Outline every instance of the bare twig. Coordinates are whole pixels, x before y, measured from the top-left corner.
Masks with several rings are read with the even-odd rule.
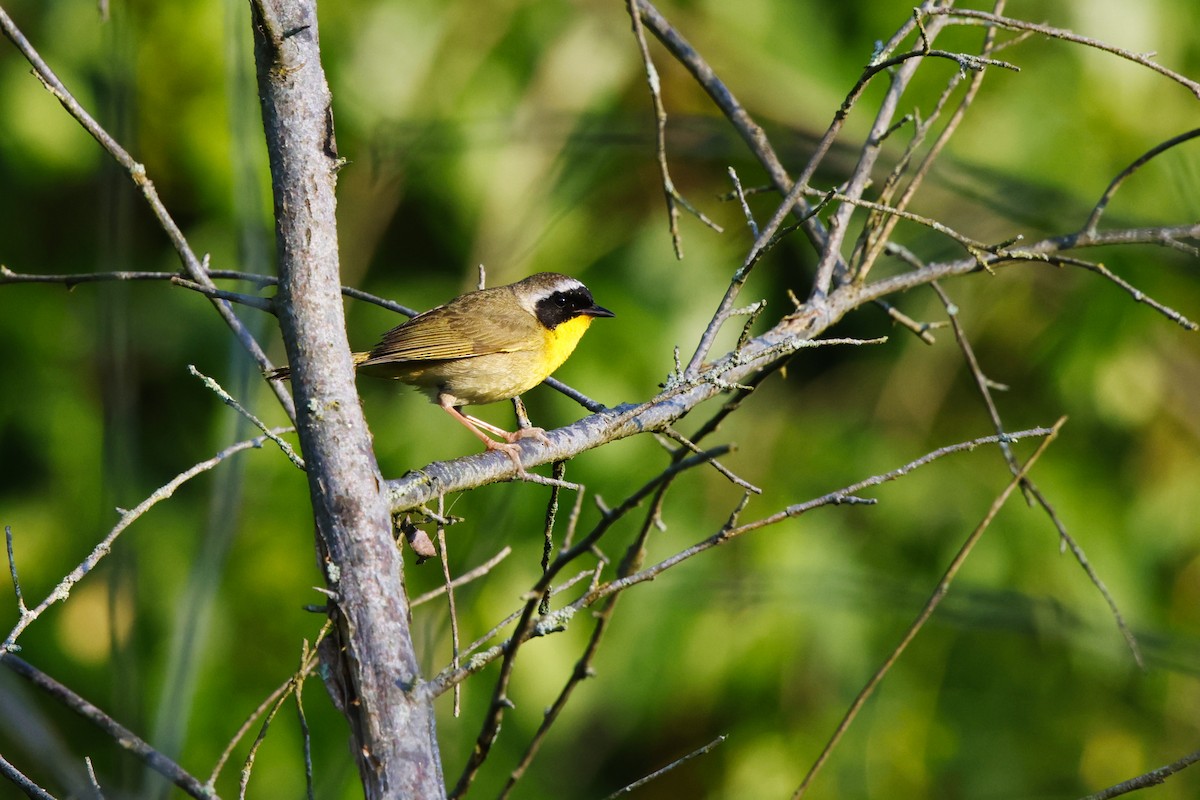
[[[757,240],[759,236],[759,227],[749,206],[739,177],[736,171],[733,167],[729,167],[727,171],[734,186],[734,192],[741,208],[746,219],[747,225],[753,238]]]
[[[436,696],[442,694],[455,680],[462,680],[469,675],[475,673],[479,669],[472,669],[472,664],[481,668],[498,656],[507,643],[506,642],[490,650],[482,658],[472,657],[466,667],[460,667],[459,671],[444,670],[439,677],[449,676],[444,687],[440,687],[432,692]],[[485,644],[495,638],[501,630],[515,622],[521,615],[524,605],[501,620],[488,631],[463,650],[463,657],[472,656]],[[550,593],[553,597],[572,588],[588,577],[595,575],[596,568],[580,571],[562,583],[551,588]]]
[[[92,761],[90,757],[85,757],[85,763],[90,785],[95,791],[98,800],[103,800],[103,792],[96,775]]]
[[[554,486],[548,499],[543,528],[543,551],[541,565],[544,574],[549,568],[550,562],[553,553],[553,542],[554,528],[559,507],[560,486]],[[548,588],[543,594],[538,610],[541,615],[549,614],[551,597]],[[565,474],[566,462],[558,461],[553,464],[553,476],[557,481],[562,481]]]
[[[129,175],[134,184],[138,187],[158,222],[177,252],[186,271],[193,281],[201,285],[215,288],[208,276],[204,265],[192,250],[181,230],[161,200],[153,183],[148,176],[144,165],[136,161],[80,104],[16,26],[4,10],[0,7],[0,29],[13,43],[31,65],[38,79],[69,113]],[[269,370],[272,366],[258,342],[233,311],[226,299],[210,298],[215,308],[239,341],[263,371]],[[295,409],[289,394],[279,384],[273,384],[272,388],[288,416],[295,420]]]
[[[662,15],[649,0],[638,0],[637,5],[642,22],[692,75],[730,122],[766,171],[772,182],[780,192],[785,194],[792,189],[793,183],[768,140],[764,130],[755,121],[703,57],[690,44]],[[822,224],[801,201],[796,207],[798,216],[804,219],[804,229],[813,245],[819,249],[823,246],[827,234]]]
[[[191,374],[199,379],[227,405],[231,407],[263,432],[265,436],[277,445],[294,465],[301,470],[305,469],[304,461],[295,452],[291,445],[270,429],[260,420],[246,409],[227,392],[220,385],[217,381],[203,374],[193,365],[188,365],[188,369]],[[288,428],[281,432],[294,432],[294,428]]]
[[[1093,38],[1080,35],[1068,30],[998,15],[983,11],[950,7],[932,7],[924,12],[928,15],[974,20],[1012,30],[1026,31],[1053,38],[1098,49],[1138,64],[1167,77],[1183,86],[1200,100],[1200,84],[1159,64],[1147,55],[1130,51]]]
[[[1111,271],[1101,263],[1057,255],[1048,257],[1047,261],[1051,264],[1077,267],[1095,273],[1115,285],[1127,294],[1136,302],[1146,305],[1168,319],[1187,330],[1192,331],[1200,330],[1200,325],[1174,309],[1155,299]]]
[[[311,735],[303,704],[302,692],[305,680],[312,670],[315,647],[310,647],[306,639],[303,644],[299,668],[296,673],[293,693],[295,701],[302,742],[302,755],[305,767],[306,791],[307,800],[314,800],[315,796],[312,758]]]
[[[215,287],[203,285],[179,276],[172,276],[171,283],[175,285],[203,295],[207,297],[225,300],[256,309],[272,314],[276,313],[275,304],[272,299],[263,297],[225,290]]]
[[[632,27],[643,63],[653,104],[656,122],[656,154],[660,170],[661,182],[668,211],[669,225],[674,251],[677,259],[683,259],[682,239],[678,228],[679,210],[680,205],[716,232],[722,232],[722,228],[697,209],[683,197],[674,184],[669,171],[666,152],[666,124],[667,118],[661,95],[661,83],[647,46],[641,16],[636,8],[638,0],[627,0],[627,9],[632,21]]]
[[[1022,480],[1022,490],[1031,501],[1035,501],[1042,507],[1057,530],[1063,547],[1069,549],[1109,607],[1111,613],[1137,664],[1144,669],[1144,660],[1137,639],[1127,624],[1114,598],[1087,558],[1082,548],[1069,533],[1053,507],[1032,479],[1027,477]],[[997,434],[1004,438],[1004,427],[991,393],[994,383],[984,375],[972,348],[958,320],[956,308],[938,283],[934,282],[932,286],[945,306],[958,344],[969,367]],[[1013,475],[1020,473],[1020,467],[1007,441],[1002,438],[999,447]]]
[[[889,203],[899,210],[906,210],[951,137],[958,128],[975,98],[986,74],[986,70],[972,70],[967,88],[957,107],[924,156],[898,198],[892,201],[890,189],[898,183],[901,167],[897,166],[893,174],[895,181],[889,180],[889,188],[879,194],[881,202]],[[855,279],[862,281],[888,242],[899,218],[886,214],[875,227],[869,223],[864,226],[865,249],[856,266]],[[915,147],[925,138],[927,130],[939,116],[952,93],[967,73],[961,70],[952,76],[932,112],[916,125],[916,133],[903,162],[907,166],[909,156],[915,153]],[[985,56],[995,51],[995,30],[990,28],[985,33],[980,55]],[[993,6],[993,13],[1002,13],[1005,0],[997,0]],[[924,38],[925,32],[922,24],[919,28]]]
[[[1086,233],[1094,233],[1101,217],[1106,209],[1108,204],[1122,183],[1135,172],[1158,155],[1178,145],[1200,136],[1200,127],[1173,137],[1157,145],[1139,157],[1114,177],[1096,204],[1081,230]]]
[[[479,566],[452,580],[450,586],[454,589],[485,575],[489,572],[512,552],[511,547],[505,546],[501,551]],[[444,584],[412,599],[409,605],[416,607],[437,598],[448,591]]]
[[[724,466],[720,461],[713,459],[710,463],[716,470],[731,482],[755,494],[762,494],[762,489],[750,483],[733,472],[729,468]],[[699,445],[673,428],[668,427],[663,430],[663,435],[683,446],[680,452],[700,453],[702,450]]]
[[[1051,263],[1051,257],[1066,250],[1117,245],[1150,244],[1173,247],[1182,240],[1200,240],[1200,223],[1181,225],[1086,232],[1050,237],[1016,248],[1007,248],[995,254],[984,254],[979,257],[929,264],[925,270],[906,272],[878,280],[854,290],[856,303],[905,291],[941,279],[983,270],[994,270],[1000,267],[1019,262],[1039,262]]]
[[[697,757],[705,755],[713,750],[728,738],[723,734],[712,741],[681,757],[660,769],[638,780],[607,796],[604,800],[611,800],[629,794],[647,784]]]
[[[970,371],[996,433],[1001,437],[999,448],[1012,473],[1017,474],[1021,469],[1013,453],[1009,443],[1004,437],[1004,427],[991,393],[993,382],[985,376],[975,355],[974,350],[966,336],[958,319],[957,307],[938,283],[934,281],[931,285],[945,309],[957,343]]]
[[[684,561],[738,537],[826,506],[874,504],[874,500],[862,498],[857,494],[865,489],[898,479],[915,470],[946,456],[973,450],[983,445],[999,443],[1001,437],[993,435],[942,447],[889,472],[876,475],[809,501],[792,505],[752,522],[736,525],[736,519],[705,539],[627,577],[598,586],[580,604],[587,605],[636,584],[650,581]],[[1036,428],[1008,434],[1004,438],[1010,441],[1037,436],[1048,436],[1053,428]]]
[[[941,25],[918,26],[921,11],[935,5],[934,0],[926,0],[883,46],[845,99],[825,133],[816,151],[772,221],[780,220],[787,203],[804,191],[852,109],[875,76],[886,72],[890,78],[890,83],[874,117],[871,128],[853,171],[842,193],[850,198],[861,199],[882,150],[882,141],[892,126],[901,97],[930,47],[931,40],[939,34]],[[821,250],[809,299],[818,302],[829,293],[835,273],[845,269],[841,254],[841,246],[848,232],[852,205],[842,204],[829,221],[829,235]],[[888,55],[918,27],[923,48],[898,57],[900,61],[892,61]],[[772,230],[769,224],[764,233]]]
[[[133,523],[158,503],[171,497],[178,488],[192,478],[217,466],[229,457],[249,449],[260,448],[267,439],[266,435],[236,443],[222,450],[211,458],[198,463],[181,473],[158,489],[132,510],[120,510],[120,520],[82,562],[65,577],[59,583],[36,607],[21,614],[17,623],[0,646],[0,653],[11,652],[17,649],[16,641],[26,628],[52,605],[66,599],[72,588],[108,554],[118,536]],[[277,434],[281,429],[271,431]]]
[[[302,654],[301,664],[298,670],[267,696],[242,724],[224,748],[209,777],[206,786],[213,787],[237,745],[255,723],[263,714],[286,698],[287,694],[296,690],[306,677],[312,673],[318,663],[317,646],[325,639],[331,628],[331,624],[327,619],[316,637],[313,645],[309,647],[306,641]]]
[[[1021,467],[994,501],[983,519],[967,538],[949,565],[933,593],[902,638],[900,642],[866,684],[852,703],[836,730],[794,794],[792,799],[797,800],[803,796],[867,700],[937,608],[948,591],[951,583],[977,543],[1013,492],[1019,487],[1027,474],[1056,437],[1066,419],[1060,419],[1045,437],[1031,456]]]
[[[22,618],[30,612],[25,604],[19,580],[17,566],[15,560],[13,548],[13,537],[11,526],[5,525],[6,548],[10,571],[12,581],[19,614]]]
[[[1145,669],[1145,662],[1137,638],[1126,622],[1113,596],[1087,557],[1082,547],[1070,534],[1054,508],[1032,480],[1026,479],[1029,492],[1044,510],[1058,534],[1062,548],[1068,549],[1106,603],[1117,626],[1139,668]]]
[[[618,508],[604,511],[600,520],[585,537],[564,547],[529,593],[529,599],[522,607],[480,641],[487,641],[500,629],[516,619],[517,625],[513,632],[503,643],[473,657],[457,670],[446,670],[420,687],[420,691],[436,697],[455,683],[482,669],[489,663],[502,656],[511,664],[516,652],[526,640],[562,626],[574,614],[576,604],[535,620],[535,612],[545,590],[563,569],[581,555],[591,551],[613,524],[639,505],[662,484],[670,481],[677,474],[700,465],[727,452],[728,448],[719,447],[675,462],[627,497]],[[484,756],[492,741],[481,740],[458,785],[465,789],[482,762],[478,757],[481,752]],[[508,672],[502,672],[493,700],[492,714],[501,714],[503,709],[503,691],[511,671],[511,666]],[[485,724],[484,731],[494,734],[495,729]],[[475,644],[468,651],[474,651]]]
[[[179,273],[156,271],[126,271],[93,273],[45,274],[17,273],[0,264],[0,285],[26,283],[62,284],[69,289],[77,285],[94,282],[127,281],[165,281],[212,296],[217,296],[274,313],[275,301],[270,298],[261,298],[234,292],[225,292],[186,280]],[[353,287],[342,286],[340,290],[343,296],[369,303],[411,318],[421,312],[410,307]],[[208,269],[206,275],[215,280],[225,279],[247,281],[263,286],[277,286],[278,277],[232,270]],[[544,381],[546,385],[569,397],[593,413],[604,410],[606,406],[551,376]]]
[[[9,652],[0,656],[0,663],[17,674],[102,730],[108,737],[132,754],[148,767],[163,776],[192,797],[204,800],[215,800],[216,795],[209,786],[204,785],[172,760],[156,750],[135,734],[69,688],[27,662]]]
[[[536,756],[551,727],[557,720],[579,684],[593,676],[592,664],[615,611],[618,594],[609,598],[604,607],[596,615],[596,623],[585,649],[578,659],[567,681],[550,707],[544,712],[542,721],[537,731],[530,741],[518,765],[514,768],[499,797],[503,800],[509,796]],[[645,542],[661,516],[663,502],[671,481],[664,481],[659,486],[637,536],[627,549],[617,572],[618,576],[627,575],[639,568],[645,556]]]
[[[265,738],[270,725],[285,701],[288,694],[295,689],[294,679],[289,681],[288,690],[280,695],[271,706],[260,727],[259,731],[248,752],[240,772],[238,796],[239,800],[245,800],[246,793],[258,750]]]
[[[545,379],[544,384],[571,398],[592,413],[597,413],[608,408],[603,404],[593,400],[580,392],[552,377]]]
[[[70,289],[77,285],[94,282],[147,281],[165,281],[184,285],[186,279],[179,272],[149,271],[122,271],[58,274],[39,274],[17,273],[0,264],[0,284],[37,283],[62,284]],[[279,281],[277,276],[226,269],[206,269],[208,278],[215,280],[240,280],[262,286],[276,286]],[[409,317],[416,316],[419,312],[409,307],[355,288],[342,286],[340,290],[343,296],[367,302]],[[247,297],[238,293],[232,293],[237,297]],[[270,311],[274,312],[273,299]],[[268,298],[257,298],[261,300],[271,300]]]
[[[453,581],[450,574],[448,549],[445,531],[446,526],[444,522],[439,521],[436,525],[436,533],[442,571],[444,581],[443,586],[447,600],[447,606],[450,622],[452,653],[451,663],[454,668],[458,666],[460,655],[460,646],[459,629]],[[459,718],[461,711],[461,685],[456,685],[453,698],[453,714],[455,718]],[[440,518],[444,513],[444,497],[438,497],[438,513]]]
[[[0,775],[12,783],[31,800],[57,800],[51,794],[28,778],[22,772],[0,755]]]
[[[504,655],[518,642],[541,635],[564,624],[579,610],[635,585],[650,581],[682,562],[740,536],[826,506],[871,504],[875,501],[856,496],[863,489],[893,481],[943,457],[973,450],[981,446],[998,443],[1002,437],[992,435],[938,448],[894,470],[876,475],[809,501],[792,505],[775,513],[748,523],[738,524],[735,517],[724,527],[705,539],[657,563],[624,577],[595,585],[575,602],[544,618],[534,626],[518,627],[506,641],[474,656],[457,671],[444,670],[420,688],[435,696]],[[703,462],[704,458],[693,456],[673,465],[631,496],[617,509],[607,512],[598,525],[581,542],[562,552],[551,569],[560,563],[564,565],[589,549],[611,524],[641,502],[645,495],[674,474]],[[1006,434],[1003,438],[1012,441],[1051,434],[1053,428],[1034,428]],[[516,611],[465,652],[473,653],[481,643],[491,639],[496,632],[522,615],[522,611]],[[704,454],[710,457],[719,456],[720,449]],[[538,586],[532,591],[541,592],[543,587]]]
[[[1088,795],[1080,800],[1107,800],[1145,788],[1165,783],[1170,776],[1200,761],[1200,749],[1183,757],[1172,763],[1131,779],[1109,787],[1099,792]]]

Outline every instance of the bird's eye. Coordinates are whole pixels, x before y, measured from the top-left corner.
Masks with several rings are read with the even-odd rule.
[[[560,293],[556,293],[553,298],[554,304],[560,308],[565,308],[567,305],[567,300],[566,296]]]

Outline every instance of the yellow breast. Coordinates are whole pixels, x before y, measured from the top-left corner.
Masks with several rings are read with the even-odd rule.
[[[540,382],[553,373],[572,353],[578,343],[590,325],[593,317],[580,315],[560,324],[553,329],[544,330],[545,342],[543,352],[543,371],[537,382]]]

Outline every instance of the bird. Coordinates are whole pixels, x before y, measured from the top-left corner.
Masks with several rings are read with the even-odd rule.
[[[590,290],[575,277],[543,271],[511,284],[469,292],[388,330],[371,350],[352,354],[359,373],[394,379],[417,388],[480,439],[488,450],[504,451],[523,474],[518,441],[527,437],[549,443],[543,428],[527,427],[512,433],[459,411],[465,405],[483,405],[519,396],[548,378],[572,353],[594,318],[612,318],[616,314],[596,303]],[[291,370],[285,366],[266,375],[271,380],[288,378]],[[504,440],[497,442],[486,431]]]

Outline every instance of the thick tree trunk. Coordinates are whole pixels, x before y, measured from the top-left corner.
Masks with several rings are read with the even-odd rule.
[[[438,798],[445,797],[431,703],[419,699],[413,690],[420,678],[409,632],[409,610],[403,589],[402,560],[393,538],[387,500],[356,391],[343,317],[335,220],[335,183],[339,162],[334,139],[330,96],[320,61],[315,0],[254,0],[255,54],[273,184],[279,266],[278,312],[292,373],[301,445],[306,462],[323,571],[331,594],[330,607],[336,635],[323,652],[329,669],[329,687],[347,718],[367,798]]]

